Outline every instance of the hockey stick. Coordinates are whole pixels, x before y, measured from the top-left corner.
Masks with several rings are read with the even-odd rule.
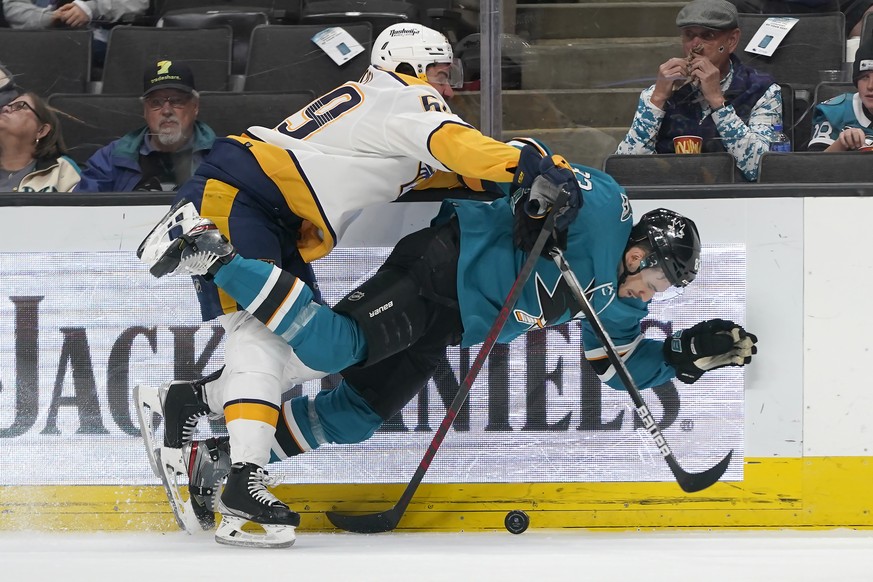
[[[342,530],[359,533],[380,533],[395,529],[409,504],[454,420],[466,400],[472,385],[494,345],[532,272],[549,237],[554,229],[556,214],[554,209],[562,207],[567,200],[568,194],[562,191],[544,222],[543,226],[529,254],[509,292],[497,317],[458,390],[416,471],[397,503],[391,509],[375,514],[355,515],[343,514],[330,511],[325,514],[333,525]]]
[[[563,277],[581,308],[586,318],[605,349],[610,362],[629,393],[644,427],[652,438],[682,489],[689,493],[703,490],[717,482],[727,469],[733,454],[733,449],[715,466],[701,473],[689,473],[682,469],[673,455],[669,445],[641,396],[639,391],[624,362],[619,355],[611,339],[606,333],[602,323],[593,309],[578,280],[559,249],[553,249],[552,255]]]

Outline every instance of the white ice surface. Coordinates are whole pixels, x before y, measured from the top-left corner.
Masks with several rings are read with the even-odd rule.
[[[62,533],[0,532],[0,579],[46,582],[61,581],[161,582],[278,580],[327,582],[380,581],[510,581],[543,582],[555,580],[593,581],[740,582],[858,582],[873,581],[873,531],[709,531],[607,532],[530,530],[518,536],[503,532],[475,533],[394,533],[373,535],[301,533],[294,547],[282,550],[247,549],[218,546],[209,535],[189,536],[183,533]]]

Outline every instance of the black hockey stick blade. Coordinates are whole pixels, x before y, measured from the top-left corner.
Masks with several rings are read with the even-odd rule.
[[[705,489],[716,483],[723,475],[726,471],[730,463],[734,451],[732,449],[718,464],[705,471],[698,473],[690,473],[682,469],[672,454],[665,457],[666,461],[683,491],[690,493],[697,492]]]
[[[339,529],[357,533],[380,533],[390,531],[396,528],[458,413],[466,400],[473,383],[496,342],[516,302],[533,271],[553,231],[557,214],[556,210],[565,204],[570,194],[563,189],[544,222],[542,229],[519,272],[496,318],[460,386],[416,471],[395,506],[388,510],[374,514],[354,515],[326,512],[327,519]]]
[[[562,252],[558,248],[552,250],[552,256],[571,292],[576,299],[589,324],[605,350],[609,360],[626,389],[636,408],[637,413],[672,472],[678,484],[685,492],[696,492],[707,488],[719,480],[726,470],[732,458],[733,449],[715,466],[701,473],[690,473],[681,468],[660,428],[648,409],[630,373],[585,293],[581,285],[565,259]]]
[[[388,510],[374,514],[356,515],[344,514],[331,511],[326,512],[327,519],[336,527],[345,531],[367,534],[388,532],[396,528],[404,511],[398,511],[398,505]]]

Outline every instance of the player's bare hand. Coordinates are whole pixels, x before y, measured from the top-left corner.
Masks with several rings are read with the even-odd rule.
[[[660,65],[651,99],[652,103],[659,108],[663,108],[664,103],[671,97],[674,91],[686,81],[687,77],[687,63],[686,59],[680,58],[672,58]]]
[[[76,5],[71,3],[58,8],[55,12],[56,17],[66,25],[72,28],[79,28],[87,25],[90,21],[90,19],[85,11]]]

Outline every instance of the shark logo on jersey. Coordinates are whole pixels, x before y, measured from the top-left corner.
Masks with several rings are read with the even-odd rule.
[[[544,328],[558,323],[569,313],[571,319],[581,316],[581,310],[564,278],[559,276],[557,282],[550,291],[537,272],[535,282],[540,312],[537,316],[528,313],[520,309],[515,309],[513,313],[516,321],[532,328]]]
[[[622,211],[620,221],[622,222],[626,221],[631,218],[632,214],[632,210],[628,199],[625,193],[621,194],[622,207]]]

